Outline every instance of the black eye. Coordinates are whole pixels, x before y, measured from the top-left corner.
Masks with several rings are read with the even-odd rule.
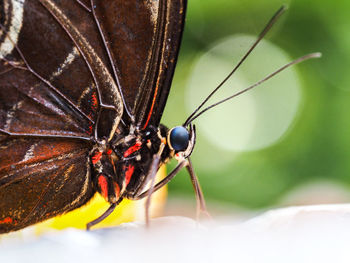
[[[187,149],[189,142],[189,133],[186,128],[185,128],[181,126],[177,126],[171,130],[169,138],[171,147],[176,151],[183,151]]]

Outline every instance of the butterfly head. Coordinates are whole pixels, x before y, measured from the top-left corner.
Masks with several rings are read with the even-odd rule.
[[[195,143],[196,139],[196,135],[195,126],[190,124],[187,128],[183,126],[177,126],[169,130],[167,136],[167,140],[169,148],[175,152],[175,154],[180,155],[184,158],[187,158],[192,153]]]

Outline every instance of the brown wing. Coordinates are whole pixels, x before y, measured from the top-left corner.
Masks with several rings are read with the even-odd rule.
[[[129,109],[135,117],[137,123],[141,128],[151,124],[158,126],[167,98],[171,83],[178,53],[184,24],[186,0],[105,0],[103,1],[95,1],[97,18],[101,25],[102,30],[108,44],[120,83],[122,91]]]
[[[86,145],[69,140],[55,139],[36,140],[20,139],[6,139],[3,135],[0,139],[1,144],[0,151],[0,233],[4,233],[20,229],[71,210],[84,204],[91,198],[94,193],[90,176],[90,166],[88,160],[88,151]]]
[[[122,105],[120,95],[108,67],[108,58],[105,54],[104,46],[91,13],[75,1],[67,0],[58,1],[44,0],[0,0],[0,233],[16,230],[81,206],[90,199],[94,191],[91,182],[88,155],[91,148],[90,139],[97,121],[97,114],[102,104],[114,108],[111,114],[104,114],[111,118],[105,122],[111,125],[105,129],[112,132],[122,115]]]
[[[118,124],[123,111],[123,107],[120,94],[108,67],[109,62],[102,41],[92,14],[75,1],[67,0],[58,1],[48,0],[26,1],[0,0],[0,9],[0,22],[0,131],[25,134],[57,135],[89,138],[97,119],[97,111],[101,103],[115,108],[114,113],[111,117],[109,131]]]

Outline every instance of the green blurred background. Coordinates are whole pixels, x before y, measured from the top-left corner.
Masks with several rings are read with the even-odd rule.
[[[259,209],[294,204],[350,201],[346,194],[336,200],[327,199],[328,187],[316,188],[315,199],[306,194],[289,202],[285,198],[301,187],[324,181],[334,192],[334,187],[346,193],[350,183],[350,85],[349,63],[350,51],[350,2],[345,0],[332,1],[318,0],[252,0],[248,1],[228,0],[189,0],[185,32],[173,84],[162,122],[168,126],[181,124],[206,95],[225,77],[254,40],[277,9],[285,3],[290,7],[267,35],[264,42],[253,52],[240,70],[211,101],[212,103],[248,86],[289,61],[311,52],[322,51],[323,57],[294,66],[258,88],[211,111],[194,122],[197,126],[197,143],[192,159],[206,198],[212,208],[219,204],[229,205],[245,209]],[[193,191],[186,171],[182,171],[170,184],[170,200],[180,197],[192,204],[194,200]],[[172,163],[168,169],[176,165]]]

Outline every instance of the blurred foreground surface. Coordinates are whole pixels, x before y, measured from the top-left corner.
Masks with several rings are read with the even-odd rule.
[[[20,241],[12,235],[0,240],[0,262],[39,262],[43,260],[50,262],[100,262],[104,261],[111,262],[270,262],[350,262],[350,253],[348,247],[350,240],[350,205],[320,205],[293,207],[270,211],[252,219],[242,222],[236,222],[232,220],[198,223],[186,217],[165,217],[151,220],[151,228],[146,229],[142,223],[128,223],[114,228],[97,230],[89,232],[73,229],[47,234],[39,238],[26,238]]]

